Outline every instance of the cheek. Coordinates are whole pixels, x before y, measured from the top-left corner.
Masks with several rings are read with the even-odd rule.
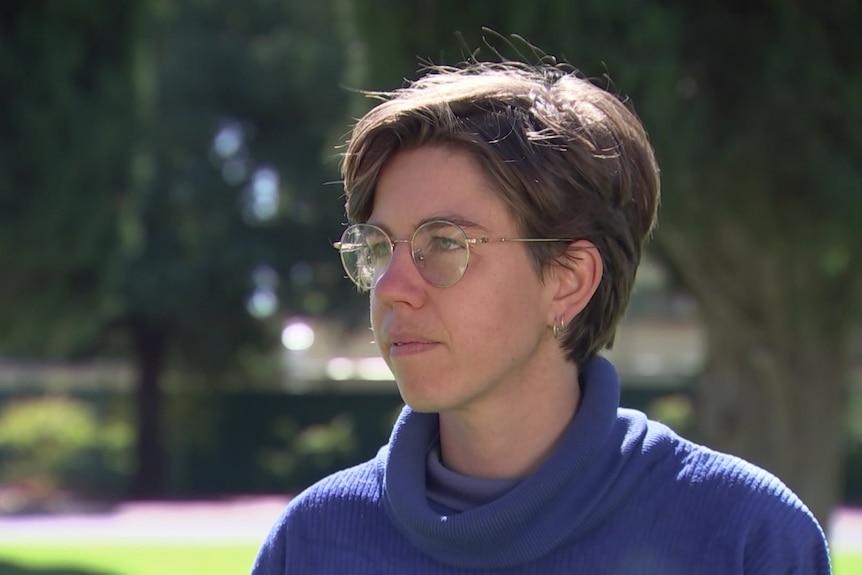
[[[382,306],[376,303],[375,302],[375,298],[373,296],[369,298],[370,300],[370,306],[369,313],[371,326],[374,333],[377,334],[382,320],[383,315]]]
[[[464,317],[470,317],[474,320],[476,337],[502,343],[512,339],[524,339],[528,333],[540,329],[544,325],[543,308],[543,295],[540,283],[532,277],[516,276],[512,270],[504,270],[493,278],[490,288],[485,290],[482,295],[473,299],[472,304],[463,310]]]
[[[532,305],[521,301],[521,295],[509,285],[499,283],[494,287],[475,294],[469,299],[462,299],[447,308],[445,321],[448,327],[458,339],[460,344],[475,350],[486,348],[493,348],[507,344],[507,340],[513,337],[520,337],[520,328],[527,328],[531,322],[529,310]]]

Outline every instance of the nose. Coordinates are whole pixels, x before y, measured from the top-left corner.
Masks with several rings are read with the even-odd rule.
[[[414,306],[419,305],[424,289],[424,282],[413,260],[411,252],[411,244],[407,242],[395,242],[393,253],[387,266],[380,275],[372,291],[374,297],[382,303],[391,304],[398,302],[403,302]]]

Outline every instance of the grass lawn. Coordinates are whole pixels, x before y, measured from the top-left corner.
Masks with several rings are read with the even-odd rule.
[[[248,574],[258,546],[201,546],[195,547],[175,546],[107,545],[52,546],[26,545],[7,547],[0,545],[0,574],[5,575],[174,575],[178,574],[241,575]],[[862,554],[838,554],[833,561],[833,575],[862,575]]]
[[[0,574],[5,575],[168,575],[191,574],[222,575],[248,575],[259,545],[182,546],[112,545],[27,545],[5,546],[0,543]]]
[[[839,554],[834,555],[833,562],[833,575],[862,575],[862,554]]]

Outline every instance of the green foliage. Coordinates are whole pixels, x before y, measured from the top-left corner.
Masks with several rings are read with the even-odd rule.
[[[675,393],[662,396],[652,401],[647,407],[646,412],[651,419],[661,422],[673,429],[678,433],[686,437],[692,437],[694,430],[693,419],[694,413],[691,399],[689,394]]]
[[[296,475],[298,470],[302,470],[301,476],[313,477],[320,476],[323,471],[337,468],[340,462],[349,461],[356,455],[357,445],[353,420],[350,416],[342,414],[336,416],[327,423],[317,424],[300,429],[294,420],[284,416],[274,421],[272,432],[282,443],[282,447],[263,450],[258,458],[259,465],[269,475],[286,481]]]
[[[9,401],[0,413],[0,482],[19,486],[25,490],[36,488],[46,496],[57,490],[72,491],[81,495],[102,497],[116,495],[124,477],[130,472],[129,450],[132,440],[132,429],[123,421],[101,419],[92,407],[82,400],[57,395]]]
[[[115,203],[124,190],[133,129],[129,69],[129,27],[135,11],[128,4],[94,0],[82,3],[10,1],[0,5],[0,86],[0,160],[0,269],[4,270],[0,290],[0,352],[58,355],[76,353],[92,341],[103,318],[102,302],[106,294],[116,234]]]
[[[855,443],[862,449],[862,373],[858,373],[849,390],[848,397],[848,410],[847,417],[850,434],[851,443]]]
[[[337,35],[331,35],[332,4],[259,2],[251,10],[223,0],[183,2],[151,4],[136,44],[136,102],[142,128],[136,142],[135,170],[123,213],[123,245],[116,303],[119,317],[134,318],[163,327],[172,346],[173,360],[185,368],[214,374],[236,365],[237,352],[252,347],[266,350],[277,344],[280,319],[287,315],[321,314],[344,303],[332,294],[346,289],[329,242],[340,226],[339,192],[323,185],[334,178],[334,129],[342,127],[346,96],[339,86],[345,56]]]
[[[267,350],[278,343],[279,318],[288,315],[319,314],[339,308],[356,309],[359,299],[338,297],[349,292],[329,243],[340,232],[341,210],[338,188],[323,186],[335,178],[335,144],[344,128],[347,93],[340,87],[345,57],[331,2],[298,3],[258,2],[251,8],[223,0],[123,3],[94,0],[71,7],[63,2],[5,2],[0,11],[0,85],[17,87],[0,93],[0,98],[0,251],[0,320],[7,328],[0,336],[0,352],[62,355],[129,350],[123,345],[130,326],[146,324],[169,340],[172,365],[214,373],[233,365],[236,352],[249,346]],[[219,145],[219,136],[235,135],[234,145]]]
[[[138,489],[154,495],[160,480],[159,379],[165,369],[243,380],[246,359],[274,351],[284,317],[356,308],[362,299],[338,297],[350,292],[330,243],[341,226],[339,191],[324,189],[324,182],[335,179],[333,143],[344,124],[346,93],[340,88],[345,50],[334,25],[333,2],[258,2],[244,6],[228,0],[149,0],[124,4],[107,0],[32,2],[14,0],[0,5],[0,85],[16,87],[0,93],[0,267],[4,271],[0,289],[0,355],[56,356],[109,354],[129,356],[139,370]]]

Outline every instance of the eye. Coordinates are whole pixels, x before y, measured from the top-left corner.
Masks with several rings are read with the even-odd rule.
[[[425,224],[418,229],[414,241],[414,249],[420,252],[429,254],[439,254],[455,252],[466,249],[466,237],[459,227],[451,223],[443,221],[436,221]]]
[[[384,239],[380,238],[379,239],[369,240],[366,246],[367,255],[370,260],[375,262],[389,258],[391,251],[391,244]]]
[[[457,250],[465,248],[464,242],[459,238],[455,238],[441,235],[433,235],[429,244],[432,251],[443,252]]]

